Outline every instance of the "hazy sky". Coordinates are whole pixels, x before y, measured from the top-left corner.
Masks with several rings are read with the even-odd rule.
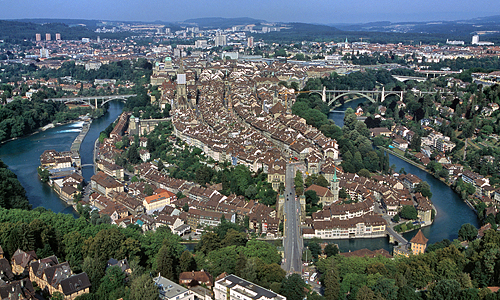
[[[288,0],[182,0],[175,1],[169,0],[0,0],[0,19],[37,18],[57,18],[138,21],[182,21],[190,18],[211,17],[249,17],[271,21],[320,23],[354,23],[378,21],[426,21],[467,19],[482,16],[500,15],[500,0],[360,0],[356,1],[336,0],[308,0],[304,1]]]

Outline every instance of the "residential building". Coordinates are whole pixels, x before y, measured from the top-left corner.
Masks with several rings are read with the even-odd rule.
[[[176,200],[176,195],[166,190],[164,190],[156,194],[146,197],[145,198],[143,202],[143,205],[145,209],[147,214],[151,214],[157,211],[161,211],[166,205],[170,205],[171,202]]]
[[[214,300],[240,299],[251,300],[249,299],[258,300],[286,300],[286,297],[278,294],[274,292],[263,288],[253,283],[243,279],[234,275],[229,275],[225,277],[216,281],[214,289]]]
[[[158,277],[154,278],[153,280],[159,291],[159,298],[162,300],[194,300],[194,293],[191,291],[168,279],[161,276],[161,274],[158,274]]]
[[[113,191],[118,192],[123,192],[124,188],[123,184],[120,183],[108,175],[101,171],[99,171],[99,172],[91,177],[91,185],[92,189],[107,197],[109,197],[109,193]]]
[[[180,273],[179,278],[179,284],[184,284],[182,285],[190,286],[204,284],[208,287],[212,287],[213,285],[213,279],[211,275],[207,272],[202,270],[203,271],[194,271],[194,270],[190,272],[184,272]]]

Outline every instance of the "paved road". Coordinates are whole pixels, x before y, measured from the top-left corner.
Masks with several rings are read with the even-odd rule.
[[[294,187],[294,183],[295,167],[291,164],[287,164],[286,170],[285,189],[285,198],[284,213],[285,217],[284,236],[283,244],[284,248],[285,260],[283,267],[288,274],[295,273],[302,273],[302,260],[301,262],[303,244],[300,226],[300,204],[296,198]]]

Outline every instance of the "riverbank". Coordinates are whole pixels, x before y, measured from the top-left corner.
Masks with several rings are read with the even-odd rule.
[[[426,167],[411,160],[390,149],[380,146],[377,147],[381,149],[382,149],[405,161],[406,162],[411,164],[415,166],[424,171],[430,175],[434,176],[435,175],[426,168]],[[442,178],[435,178],[437,179],[449,187],[453,192],[459,196],[460,196],[452,187],[452,183],[449,182]],[[467,199],[462,201],[479,217],[476,209],[471,202]],[[436,210],[436,214],[437,216],[437,211],[433,204],[433,208]]]

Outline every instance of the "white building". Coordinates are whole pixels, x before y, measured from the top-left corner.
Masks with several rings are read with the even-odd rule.
[[[163,277],[159,274],[158,277],[154,278],[153,280],[156,286],[158,287],[160,296],[159,298],[163,300],[194,300],[194,293],[191,291],[170,280]]]
[[[269,290],[263,288],[251,282],[245,280],[234,275],[229,275],[217,281],[216,282],[214,288],[214,300],[219,300],[286,300],[286,297],[275,293]]]

